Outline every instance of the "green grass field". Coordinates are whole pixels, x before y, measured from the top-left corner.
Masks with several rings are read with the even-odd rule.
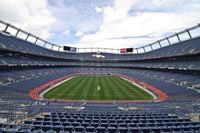
[[[76,100],[152,100],[153,96],[138,87],[127,81],[118,76],[100,75],[78,75],[71,79],[52,89],[47,92],[43,95],[44,98],[51,99],[57,99]]]

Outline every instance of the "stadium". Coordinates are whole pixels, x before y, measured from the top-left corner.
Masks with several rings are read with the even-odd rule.
[[[138,47],[119,48],[104,48],[100,47],[82,48],[65,45],[57,45],[8,22],[0,20],[0,120],[0,133],[75,133],[79,132],[88,133],[168,133],[200,133],[200,75],[200,23],[190,27],[185,27],[186,29],[155,41],[149,44]]]

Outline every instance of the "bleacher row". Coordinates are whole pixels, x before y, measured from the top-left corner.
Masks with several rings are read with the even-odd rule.
[[[15,66],[20,65],[18,66],[25,65],[48,65],[46,64],[53,65],[80,65],[80,64],[88,66],[97,65],[106,66],[110,66],[135,67],[150,68],[148,67],[155,68],[165,68],[184,69],[197,69],[198,71],[200,64],[199,65],[200,60],[199,59],[195,59],[195,57],[193,57],[193,60],[177,60],[179,61],[174,60],[170,61],[170,60],[165,61],[165,60],[160,61],[156,61],[130,62],[106,62],[89,62],[83,61],[79,62],[71,61],[56,61],[52,59],[33,58],[29,57],[25,57],[13,55],[11,56],[0,55],[0,65],[17,65]]]
[[[0,67],[10,66],[8,67],[15,66],[25,67],[30,66],[78,66],[94,66],[113,67],[122,67],[145,68],[164,69],[169,70],[173,69],[178,70],[194,70],[199,71],[200,69],[200,60],[199,56],[195,56],[184,58],[167,59],[138,61],[130,61],[126,62],[122,61],[100,61],[102,60],[94,62],[88,61],[81,60],[83,61],[71,60],[72,61],[66,60],[57,60],[50,58],[46,58],[30,56],[23,56],[18,54],[12,53],[1,53],[0,51]],[[92,57],[92,52],[91,55]]]

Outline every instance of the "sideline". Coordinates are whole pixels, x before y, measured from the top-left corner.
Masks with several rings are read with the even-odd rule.
[[[127,79],[123,77],[120,77],[123,79],[138,87],[144,91],[148,93],[152,96],[153,96],[153,99],[157,99],[157,96],[149,90],[148,89],[148,88],[142,86],[134,82]]]
[[[51,90],[60,85],[69,80],[70,80],[76,76],[73,76],[68,78],[64,80],[62,80],[62,81],[55,84],[56,85],[51,85],[51,87],[49,87],[49,88],[44,90],[40,95],[39,93],[39,96],[44,98],[45,100],[44,95],[45,93]]]

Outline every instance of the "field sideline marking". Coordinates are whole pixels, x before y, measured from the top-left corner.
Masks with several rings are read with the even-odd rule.
[[[157,96],[146,88],[145,88],[142,86],[138,84],[133,81],[131,81],[123,77],[119,77],[122,78],[124,80],[125,80],[138,87],[148,93],[152,96],[153,96],[153,100],[159,98]]]
[[[156,88],[148,84],[137,79],[131,78],[131,77],[120,74],[114,74],[114,75],[125,78],[136,83],[136,82],[140,82],[137,84],[142,83],[143,83],[144,86],[148,88],[148,89],[152,91],[156,94],[158,95],[157,99],[151,100],[152,101],[163,101],[167,99],[168,97],[168,95],[164,92],[159,89]]]
[[[44,99],[47,99],[45,98],[44,97],[44,94],[58,86],[64,83],[65,82],[70,80],[74,78],[76,76],[71,76],[73,77],[70,77],[57,83],[54,85],[53,85],[47,89],[46,89],[40,94],[39,95],[39,96],[44,98]]]

